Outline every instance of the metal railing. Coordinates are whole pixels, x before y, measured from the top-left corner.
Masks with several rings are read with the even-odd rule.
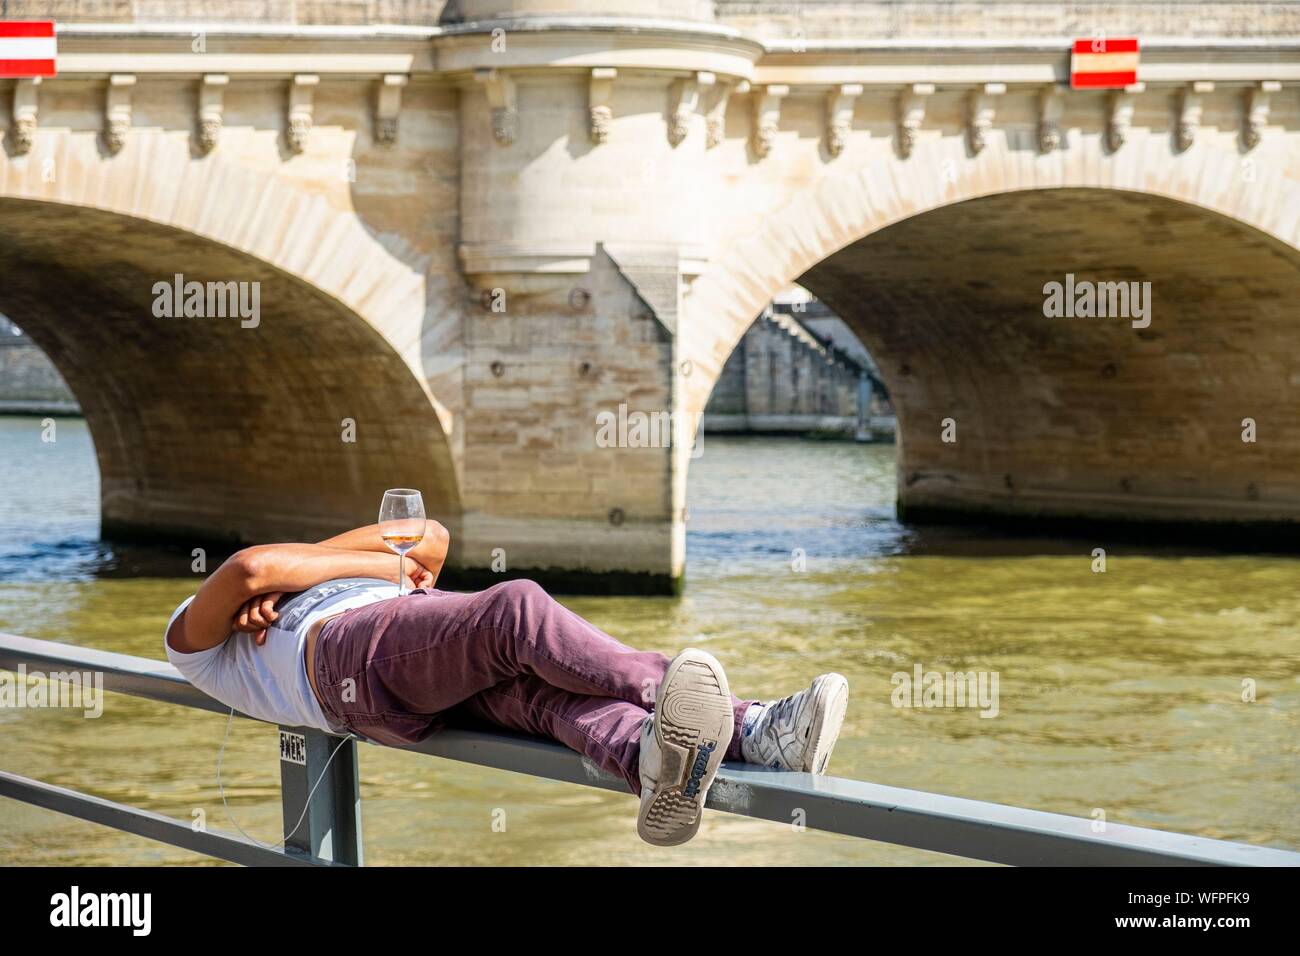
[[[1300,866],[1300,853],[1112,823],[1097,832],[1093,820],[832,777],[774,771],[743,764],[724,764],[708,796],[708,808],[788,824],[799,814],[808,828],[996,863],[1020,865],[1216,865]],[[228,833],[192,830],[190,822],[107,800],[0,770],[0,795],[225,860],[247,865],[359,865],[363,863],[357,743],[311,729],[280,727],[283,825],[290,834],[282,851]],[[192,686],[166,662],[0,633],[0,668],[102,674],[106,690],[225,714],[229,709]],[[527,737],[447,729],[403,750],[540,777],[627,793],[626,784],[563,746]],[[310,787],[320,779],[319,785],[300,826]]]

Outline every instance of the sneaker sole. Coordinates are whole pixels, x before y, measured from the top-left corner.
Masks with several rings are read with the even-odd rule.
[[[803,771],[815,774],[824,774],[845,718],[848,699],[848,681],[841,674],[829,674],[815,693],[816,718],[809,734],[814,743],[805,754]]]
[[[659,780],[648,801],[643,801],[637,824],[638,835],[645,841],[656,846],[675,846],[689,841],[698,830],[707,794],[731,740],[735,721],[728,682],[720,663],[709,653],[693,649],[682,652],[671,662],[661,686],[655,708],[654,731],[663,758]]]

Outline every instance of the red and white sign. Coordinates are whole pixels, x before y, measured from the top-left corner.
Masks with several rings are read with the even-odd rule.
[[[1071,87],[1075,89],[1108,89],[1123,88],[1136,82],[1139,59],[1139,42],[1137,38],[1094,38],[1075,40],[1071,68]]]
[[[0,21],[0,77],[49,77],[56,75],[57,42],[54,23],[47,21]]]

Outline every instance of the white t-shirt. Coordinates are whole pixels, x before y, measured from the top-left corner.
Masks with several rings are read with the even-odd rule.
[[[252,634],[232,631],[223,643],[195,653],[183,653],[172,648],[165,638],[175,620],[193,600],[193,595],[182,602],[172,614],[163,636],[168,660],[196,687],[225,704],[252,717],[287,726],[306,726],[334,733],[347,733],[346,729],[328,721],[309,683],[305,668],[305,638],[313,623],[323,617],[397,596],[397,584],[369,578],[333,579],[280,600],[275,609],[280,613],[261,647],[256,645]]]

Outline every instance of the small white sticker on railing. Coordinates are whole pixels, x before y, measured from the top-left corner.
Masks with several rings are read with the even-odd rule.
[[[280,760],[306,766],[306,736],[280,729]]]

